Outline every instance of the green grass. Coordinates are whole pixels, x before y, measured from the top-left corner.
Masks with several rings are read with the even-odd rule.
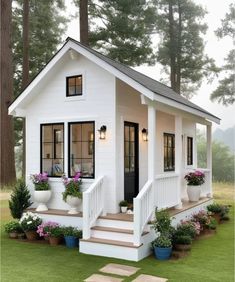
[[[234,237],[233,218],[229,222],[219,225],[217,234],[212,237],[198,240],[193,242],[193,247],[189,256],[179,260],[173,260],[162,262],[157,260],[151,256],[137,263],[121,260],[80,254],[77,250],[71,250],[63,246],[54,247],[47,245],[22,242],[15,240],[8,239],[2,230],[1,271],[1,282],[7,282],[16,281],[20,282],[35,281],[47,281],[51,282],[56,281],[82,281],[86,278],[95,273],[99,273],[98,269],[109,263],[118,263],[132,265],[141,268],[137,273],[124,281],[131,281],[141,273],[159,276],[167,278],[171,281],[195,281],[199,282],[217,281],[230,282],[234,281],[234,272],[233,268],[234,264]],[[221,202],[232,203],[232,185],[224,187],[216,184],[215,195]],[[6,207],[6,201],[3,201],[5,207],[1,206],[4,212],[3,222],[9,219],[9,214]],[[224,194],[222,189],[226,189],[230,192]],[[233,217],[234,212],[231,212],[231,217]]]

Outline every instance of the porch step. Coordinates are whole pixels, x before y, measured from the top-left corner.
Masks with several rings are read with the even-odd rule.
[[[95,226],[90,229],[95,230],[101,231],[112,232],[123,233],[128,234],[133,234],[133,230],[127,229],[116,228],[110,227],[99,226]]]
[[[142,244],[139,246],[135,246],[133,243],[129,242],[115,240],[105,239],[93,237],[90,237],[92,238],[86,240],[84,239],[80,239],[80,242],[85,242],[96,243],[110,245],[125,247],[138,249]]]

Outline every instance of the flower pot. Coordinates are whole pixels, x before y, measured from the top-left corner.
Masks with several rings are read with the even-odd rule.
[[[201,190],[200,185],[195,186],[189,185],[187,187],[187,191],[188,197],[190,202],[195,202],[199,201]]]
[[[67,247],[69,248],[73,248],[78,247],[79,241],[79,239],[77,237],[73,236],[64,236],[65,242]]]
[[[66,203],[70,206],[70,211],[69,209],[68,214],[78,214],[78,210],[77,209],[81,202],[81,199],[77,197],[75,197],[68,195],[66,199]]]
[[[127,206],[121,206],[121,211],[122,213],[126,213],[127,211]]]
[[[13,231],[13,232],[8,233],[9,237],[9,238],[13,239],[17,239],[18,237],[18,233]]]
[[[46,204],[49,200],[51,196],[51,192],[50,190],[46,190],[44,191],[35,191],[34,194],[34,198],[35,202],[39,203],[38,208],[37,206],[36,211],[47,211],[48,209],[46,205]]]
[[[168,260],[170,258],[172,251],[172,247],[166,248],[155,247],[154,249],[155,257],[160,260]]]
[[[61,241],[61,237],[54,237],[50,236],[49,239],[49,241],[50,245],[54,246],[59,245]]]
[[[32,241],[33,240],[37,240],[38,238],[38,233],[35,231],[25,231],[26,237],[28,240]]]
[[[174,248],[178,251],[187,251],[191,250],[191,244],[186,244],[188,245],[184,244],[175,244]]]

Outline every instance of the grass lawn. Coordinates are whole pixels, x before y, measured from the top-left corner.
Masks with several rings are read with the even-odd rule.
[[[23,281],[25,282],[47,281],[51,282],[56,281],[82,281],[94,273],[99,273],[98,269],[109,263],[118,263],[132,265],[141,268],[137,273],[124,281],[131,281],[141,273],[154,275],[167,278],[171,281],[196,281],[200,282],[217,281],[230,282],[234,281],[234,216],[232,209],[231,216],[231,220],[218,226],[217,234],[212,237],[198,240],[193,242],[193,247],[189,256],[179,260],[173,260],[161,262],[151,256],[139,262],[130,262],[116,259],[93,256],[81,254],[76,250],[72,250],[68,249],[64,246],[53,247],[48,245],[22,242],[15,240],[8,239],[2,228],[1,237],[1,282]],[[219,184],[214,184],[214,195],[217,200],[222,203],[229,203],[233,204],[233,185]],[[1,222],[3,223],[10,219],[9,213],[6,200],[1,200]]]

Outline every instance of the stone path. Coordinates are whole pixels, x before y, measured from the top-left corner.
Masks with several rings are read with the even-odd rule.
[[[109,264],[98,270],[104,273],[111,274],[128,277],[135,274],[141,268],[136,268],[136,267],[118,264],[111,264],[113,263]],[[118,278],[110,276],[107,276],[99,274],[93,274],[85,280],[83,281],[88,282],[119,282],[123,281],[123,278]],[[135,278],[132,282],[164,282],[168,281],[168,279],[150,275],[140,274],[139,276]]]

